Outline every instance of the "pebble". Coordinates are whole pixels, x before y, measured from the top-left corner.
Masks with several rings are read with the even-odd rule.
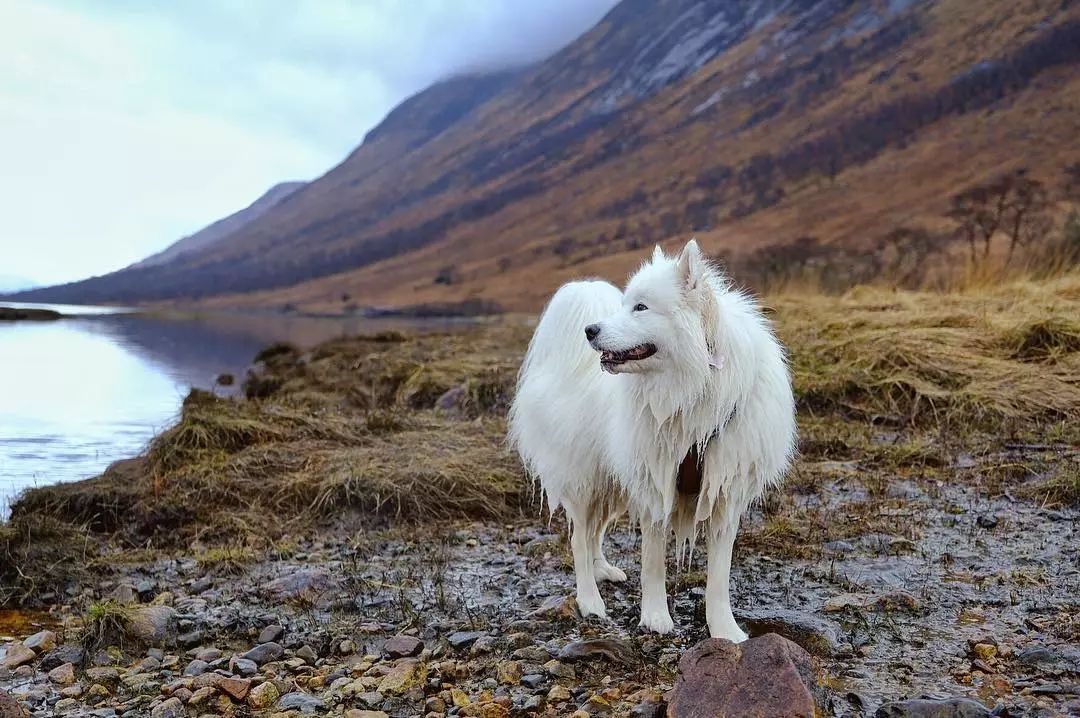
[[[412,657],[417,655],[423,650],[424,646],[423,642],[414,636],[404,635],[399,634],[388,639],[383,646],[383,653],[392,658]]]
[[[570,690],[560,684],[556,684],[547,692],[547,700],[554,703],[563,702],[570,700],[571,696]]]
[[[314,714],[326,710],[326,703],[318,697],[306,693],[298,692],[282,695],[277,702],[277,708],[281,710],[297,710],[305,714]]]
[[[184,718],[186,715],[183,705],[178,698],[173,697],[162,702],[151,710],[151,718]]]
[[[482,631],[460,631],[451,634],[448,638],[449,644],[456,649],[464,648],[469,646],[485,635]]]
[[[230,662],[230,671],[243,676],[251,676],[257,673],[258,669],[258,664],[254,661],[248,658],[234,657]]]
[[[14,641],[8,645],[6,654],[0,664],[0,668],[14,669],[29,663],[37,658],[37,654],[20,641]]]
[[[201,675],[207,671],[209,667],[209,665],[205,660],[195,659],[186,666],[183,672],[184,676],[192,676],[192,677]]]
[[[47,676],[50,681],[55,684],[64,686],[68,686],[74,683],[76,678],[73,664],[69,663],[65,663],[48,672]]]
[[[247,697],[248,706],[256,710],[265,710],[277,703],[280,693],[272,681],[267,681],[252,688]]]
[[[41,659],[39,665],[39,669],[43,671],[49,671],[65,663],[70,663],[76,665],[82,665],[85,660],[85,651],[81,646],[74,644],[63,644],[46,653]]]
[[[987,718],[991,715],[989,710],[979,702],[966,698],[948,698],[944,699],[916,699],[886,703],[880,706],[875,714],[875,718],[940,718],[944,716],[951,718]]]
[[[535,618],[549,620],[562,620],[575,619],[579,616],[577,602],[574,596],[569,595],[565,596],[552,596],[548,598],[542,603],[540,607],[530,614],[530,618]]]
[[[57,647],[57,637],[54,632],[47,630],[43,630],[24,639],[23,645],[39,655],[51,651]]]
[[[262,644],[278,642],[284,636],[285,630],[281,625],[272,624],[262,629],[257,638],[257,643]]]
[[[256,646],[242,655],[243,659],[249,660],[259,665],[278,660],[284,656],[284,648],[279,643],[268,642]]]

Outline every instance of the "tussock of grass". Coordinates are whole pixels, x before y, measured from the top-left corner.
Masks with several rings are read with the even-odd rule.
[[[127,626],[132,614],[132,608],[113,600],[106,600],[91,604],[87,611],[80,640],[84,647],[91,651],[95,651],[107,646],[124,644]]]
[[[256,560],[258,556],[255,551],[245,546],[228,545],[219,547],[214,547],[198,553],[193,557],[202,570],[226,574],[237,574],[242,573],[245,567]]]
[[[41,596],[60,596],[73,579],[84,576],[86,563],[96,552],[95,544],[87,539],[85,530],[68,522],[50,515],[16,515],[8,522],[0,525],[0,605],[30,603]]]

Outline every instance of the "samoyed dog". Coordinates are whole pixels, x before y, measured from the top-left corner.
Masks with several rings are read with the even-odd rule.
[[[673,630],[666,589],[666,547],[674,533],[678,555],[695,543],[703,527],[707,546],[706,615],[711,635],[737,641],[747,639],[732,615],[728,586],[732,549],[741,516],[754,501],[783,477],[793,454],[796,434],[794,402],[784,351],[756,303],[728,282],[691,240],[677,258],[666,256],[659,246],[622,291],[604,281],[568,282],[555,293],[541,317],[521,369],[509,423],[509,438],[530,473],[539,480],[551,511],[563,506],[571,526],[578,606],[583,616],[606,616],[596,580],[623,581],[627,575],[604,558],[603,539],[608,526],[626,510],[642,530],[641,627],[663,634]]]

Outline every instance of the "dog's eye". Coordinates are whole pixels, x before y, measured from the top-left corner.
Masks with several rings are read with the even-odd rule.
[[[633,308],[633,311],[638,312],[642,311],[646,311],[648,308],[645,304],[641,303],[637,303]]]

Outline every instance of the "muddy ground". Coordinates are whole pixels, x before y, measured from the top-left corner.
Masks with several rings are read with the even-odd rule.
[[[179,619],[165,643],[175,643],[155,665],[133,668],[149,654],[132,646],[96,661],[119,665],[134,683],[61,701],[63,688],[39,670],[1,673],[0,685],[39,715],[96,710],[98,715],[145,715],[200,651],[215,647],[226,657],[252,649],[266,626],[282,626],[287,658],[310,646],[309,658],[268,670],[316,702],[303,705],[322,715],[362,706],[394,716],[421,715],[452,687],[462,691],[474,707],[499,698],[513,711],[566,716],[580,707],[622,716],[671,688],[679,653],[705,636],[701,552],[670,576],[675,635],[644,635],[637,627],[638,540],[629,526],[619,526],[609,539],[609,555],[630,574],[627,584],[602,586],[610,619],[580,621],[566,604],[537,617],[537,608],[572,594],[572,569],[560,522],[467,523],[419,530],[356,530],[356,518],[312,541],[283,541],[271,556],[246,551],[131,555],[109,575],[81,587],[44,620],[64,641],[84,634],[84,616],[77,607],[89,599],[172,605]],[[788,492],[751,516],[737,551],[733,596],[739,616],[755,634],[771,630],[787,635],[819,657],[834,715],[870,715],[885,701],[922,696],[971,696],[1010,715],[1074,715],[1080,712],[1080,511],[1011,498],[989,498],[979,486],[905,478],[867,487],[856,462],[825,461],[807,465],[828,477],[811,493]],[[812,558],[772,555],[756,548],[771,527],[809,512],[840,524],[876,528],[824,542]],[[339,677],[378,676],[392,665],[381,649],[386,639],[405,632],[422,640],[428,684],[418,692],[378,691],[382,678],[370,680],[363,692]],[[599,637],[616,639],[617,660],[558,661],[569,643]],[[956,472],[972,476],[977,468],[969,459]],[[88,691],[94,681],[81,674],[77,683]],[[18,633],[33,633],[37,627],[23,624]],[[222,710],[208,701],[205,713]],[[248,706],[228,706],[243,715]]]

